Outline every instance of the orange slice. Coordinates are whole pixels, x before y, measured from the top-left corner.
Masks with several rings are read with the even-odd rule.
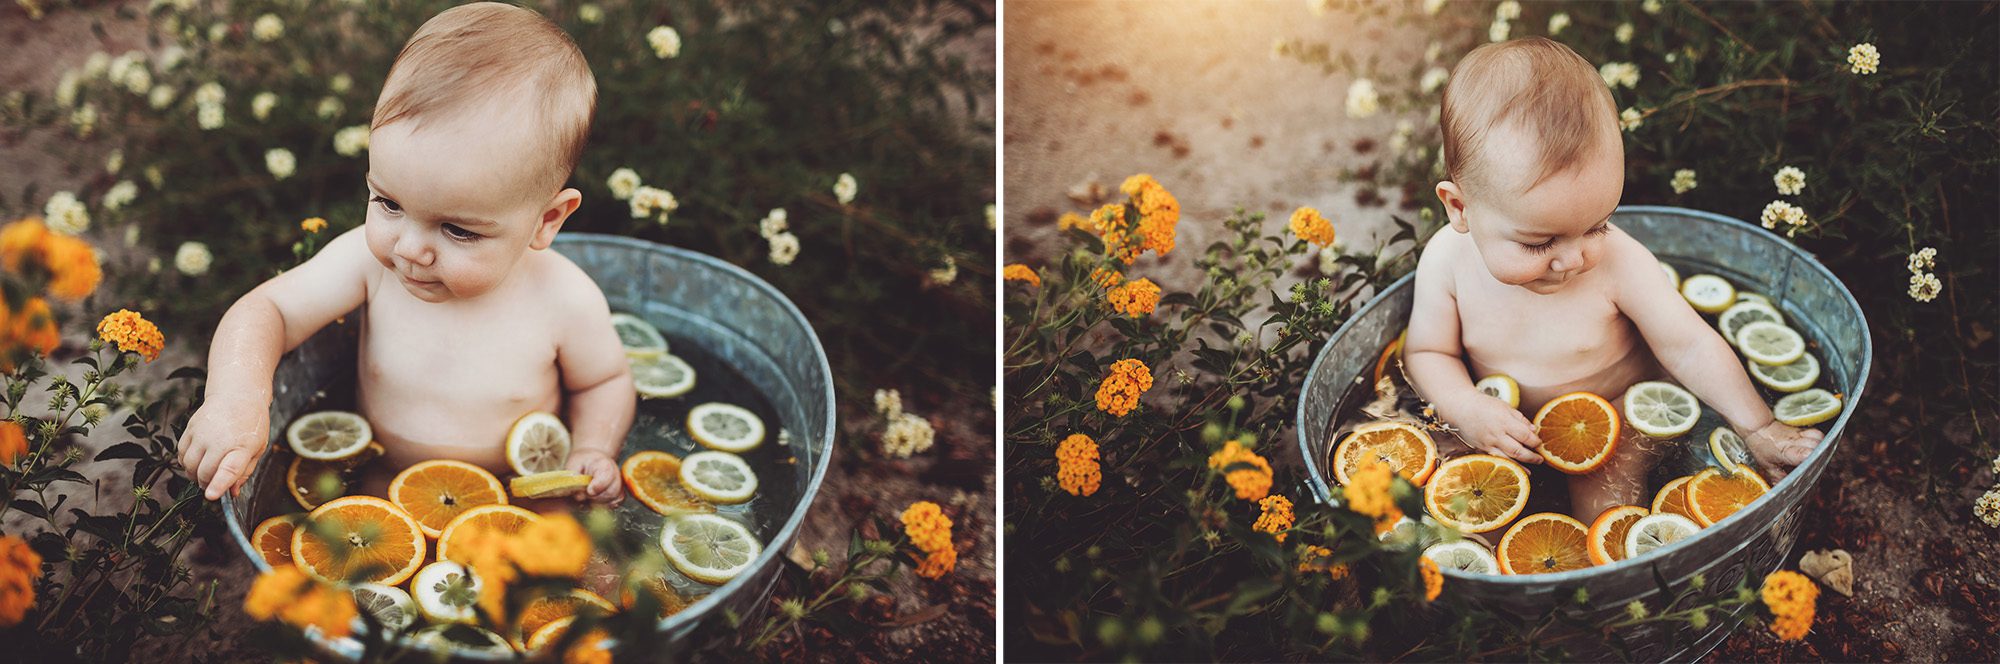
[[[680,480],[681,458],[662,451],[648,450],[631,455],[621,466],[621,475],[632,494],[655,512],[669,516],[696,512],[705,513],[714,511],[714,507],[687,488]]]
[[[1443,463],[1429,479],[1424,495],[1426,510],[1441,522],[1463,532],[1480,533],[1496,530],[1515,518],[1525,507],[1530,492],[1528,472],[1518,462],[1493,455],[1473,454],[1454,458]]]
[[[505,488],[493,474],[475,465],[458,461],[441,459],[421,462],[410,466],[394,478],[388,490],[388,498],[417,520],[425,535],[434,538],[441,536],[444,527],[460,514],[482,505],[505,505],[508,501]]]
[[[471,564],[475,553],[499,538],[517,533],[541,517],[537,514],[513,505],[481,505],[461,513],[447,524],[437,542],[436,559]]]
[[[1364,462],[1378,460],[1388,464],[1392,470],[1417,486],[1423,486],[1433,473],[1438,460],[1437,448],[1432,438],[1422,429],[1403,422],[1385,421],[1366,424],[1349,433],[1336,447],[1334,470],[1340,484],[1345,485]]]
[[[292,553],[293,534],[296,524],[306,515],[298,513],[292,513],[266,519],[255,528],[250,538],[253,547],[263,558],[268,565],[274,568],[293,564]]]
[[[1581,474],[1593,471],[1607,461],[1616,448],[1619,438],[1620,418],[1610,403],[1597,395],[1586,392],[1573,392],[1547,402],[1533,419],[1541,442],[1539,453],[1548,461],[1548,465],[1568,474]]]
[[[393,586],[409,578],[426,559],[428,543],[419,523],[400,507],[388,501],[370,496],[348,496],[331,501],[310,513],[307,523],[295,529],[291,546],[293,561],[302,571],[328,582],[370,582]]]
[[[1628,505],[1619,505],[1606,510],[1597,517],[1588,530],[1588,554],[1592,564],[1603,565],[1622,560],[1628,557],[1625,545],[1626,535],[1637,521],[1651,513],[1646,507]]]
[[[687,597],[683,595],[662,577],[655,575],[636,581],[628,579],[621,593],[621,603],[624,609],[632,609],[637,602],[636,590],[643,590],[659,603],[659,618],[665,618],[687,608],[691,603]]]
[[[1689,508],[1687,497],[1687,486],[1694,476],[1685,476],[1671,481],[1662,487],[1651,502],[1651,509],[1653,513],[1665,513],[1676,514],[1686,517],[1691,520],[1695,519],[1692,512]]]
[[[1695,475],[1686,485],[1686,501],[1692,518],[1703,527],[1711,526],[1746,506],[1771,489],[1755,471],[1729,473],[1717,468],[1708,468]]]
[[[522,610],[518,619],[519,633],[531,637],[547,626],[559,620],[573,619],[586,604],[606,615],[616,612],[617,608],[604,598],[590,591],[575,587],[566,594],[540,596],[529,602]]]
[[[1585,568],[1592,565],[1588,549],[1588,529],[1578,520],[1560,513],[1544,512],[1525,517],[1510,527],[1501,540],[1497,553],[1502,572],[1506,574],[1531,574],[1552,573]]]
[[[286,471],[286,485],[294,501],[308,511],[315,509],[329,501],[344,495],[347,485],[339,463],[308,460],[302,457],[294,456]]]
[[[1406,342],[1407,330],[1404,330],[1398,337],[1384,348],[1374,369],[1372,386],[1380,383],[1392,358],[1399,357],[1402,349]]]

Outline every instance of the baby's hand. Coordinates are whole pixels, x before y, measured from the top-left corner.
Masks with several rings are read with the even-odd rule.
[[[1473,448],[1529,464],[1541,463],[1544,459],[1535,451],[1541,443],[1532,424],[1522,413],[1499,399],[1482,393],[1465,400],[1450,412],[1441,411],[1448,422],[1458,429],[1460,439]]]
[[[1802,463],[1807,456],[1821,441],[1824,434],[1817,429],[1800,429],[1774,420],[1762,428],[1744,435],[1744,439],[1752,455],[1768,477],[1778,480],[1786,476],[1790,469]]]
[[[572,454],[568,463],[569,470],[589,475],[592,479],[584,493],[578,495],[578,500],[589,500],[615,507],[623,501],[623,482],[619,467],[611,456],[597,450],[579,450]]]
[[[216,399],[205,402],[191,417],[178,442],[180,463],[194,481],[205,489],[207,500],[217,500],[226,493],[236,495],[248,474],[267,447],[269,418],[265,405],[243,400]]]

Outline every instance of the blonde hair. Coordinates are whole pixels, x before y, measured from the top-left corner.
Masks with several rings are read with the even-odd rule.
[[[1491,129],[1516,120],[1539,144],[1531,181],[1522,191],[1530,190],[1548,178],[1569,169],[1602,140],[1604,126],[1616,124],[1615,102],[1597,70],[1568,46],[1542,37],[1529,37],[1481,46],[1468,53],[1459,63],[1443,93],[1440,120],[1447,177],[1463,186],[1470,180],[1485,185],[1494,183],[1485,176],[1485,165],[1470,156],[1480,153]]]
[[[405,119],[420,124],[434,114],[461,111],[503,95],[519,93],[535,112],[546,132],[549,160],[541,178],[559,188],[571,175],[580,157],[596,107],[596,87],[590,67],[573,40],[558,26],[531,10],[490,1],[459,6],[437,14],[420,26],[396,57],[375,108],[371,129],[377,129]]]

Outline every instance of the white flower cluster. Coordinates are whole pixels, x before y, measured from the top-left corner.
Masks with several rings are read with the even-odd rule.
[[[984,209],[984,218],[987,230],[993,230],[997,229],[997,206],[993,203],[988,203]]]
[[[129,51],[108,62],[106,70],[107,81],[123,87],[132,94],[139,95],[148,93],[153,84],[151,72],[143,54],[138,51]]]
[[[594,4],[585,4],[578,7],[578,17],[582,22],[593,25],[601,23],[604,19],[605,15],[604,11],[601,6]]]
[[[205,243],[190,241],[180,245],[175,255],[174,262],[175,268],[183,274],[190,276],[199,276],[206,273],[211,266],[213,258],[211,253]]]
[[[1511,32],[1511,25],[1507,20],[1496,18],[1489,27],[1489,41],[1496,43],[1507,40]]]
[[[1622,86],[1628,88],[1636,88],[1641,73],[1639,68],[1636,64],[1627,62],[1610,62],[1601,66],[1599,72],[1601,77],[1608,87],[1615,88]]]
[[[1861,43],[1850,48],[1847,58],[1852,73],[1863,75],[1869,75],[1877,72],[1881,60],[1879,50],[1871,43]]]
[[[1442,67],[1431,67],[1421,76],[1419,88],[1425,94],[1431,94],[1442,88],[1449,78],[1449,71]]]
[[[277,180],[283,180],[294,174],[296,167],[295,155],[285,148],[274,148],[265,153],[265,162],[268,170]]]
[[[177,90],[171,86],[164,84],[160,84],[153,87],[148,95],[148,105],[155,110],[162,110],[172,104],[177,95]]]
[[[45,205],[44,212],[45,224],[50,230],[69,235],[76,235],[88,229],[91,221],[87,208],[71,191],[61,191],[51,196]]]
[[[1807,215],[1803,209],[1783,201],[1772,201],[1764,209],[1760,215],[1760,223],[1764,228],[1772,229],[1782,222],[1789,226],[1788,233],[1793,232],[1808,221]]]
[[[93,133],[98,116],[98,112],[94,103],[86,102],[77,108],[71,113],[70,122],[79,138],[86,138]]]
[[[1642,11],[1650,15],[1658,15],[1664,8],[1662,0],[1644,0],[1641,5]]]
[[[902,413],[902,403],[899,390],[891,389],[878,389],[874,395],[874,401],[877,413],[892,418]]]
[[[1908,270],[1911,274],[1909,294],[1912,299],[1921,302],[1930,302],[1941,292],[1942,284],[1935,274],[1924,271],[1935,267],[1937,250],[1931,247],[1925,247],[1909,255],[1907,264]],[[2000,464],[2000,458],[1996,458],[1996,464]]]
[[[1351,118],[1360,119],[1372,116],[1380,110],[1380,96],[1371,80],[1366,78],[1360,78],[1352,82],[1347,91],[1345,106],[1346,114]]]
[[[121,180],[106,191],[102,198],[101,204],[104,209],[110,211],[116,211],[131,203],[136,197],[138,193],[137,185],[129,180]]]
[[[1673,174],[1670,185],[1676,194],[1683,194],[1686,192],[1697,188],[1696,173],[1693,169],[1679,169]]]
[[[121,171],[124,164],[124,154],[122,149],[113,149],[107,156],[105,166],[105,173],[112,175],[116,175]]]
[[[1388,151],[1393,158],[1400,159],[1409,146],[1410,141],[1415,129],[1414,123],[1406,118],[1398,121],[1388,142]]]
[[[1571,17],[1567,13],[1559,12],[1550,17],[1547,28],[1548,33],[1551,37],[1558,35],[1572,23]]]
[[[664,189],[641,185],[633,193],[629,201],[632,218],[653,217],[657,223],[664,225],[668,223],[670,213],[678,208],[678,202],[674,195]]]
[[[1423,0],[1423,11],[1428,15],[1437,15],[1446,4],[1446,0]]]
[[[1620,112],[1619,121],[1621,129],[1628,131],[1633,131],[1643,125],[1643,114],[1635,108],[1629,107]]]
[[[858,192],[858,183],[854,176],[849,173],[842,173],[837,179],[832,189],[839,203],[846,205],[852,202]]]
[[[337,131],[333,137],[333,147],[339,155],[352,157],[357,155],[370,147],[371,131],[369,125],[364,124],[346,127]]]
[[[956,263],[953,257],[946,255],[942,261],[942,266],[929,271],[928,275],[931,282],[938,285],[947,285],[955,281],[958,271]]]
[[[316,114],[322,120],[331,120],[340,115],[344,108],[344,104],[337,98],[332,96],[328,96],[321,99],[316,108]]]
[[[884,417],[887,423],[881,439],[884,453],[892,457],[907,458],[915,453],[927,450],[933,446],[935,431],[929,422],[923,418],[911,413],[904,412],[899,391],[892,390],[877,390],[875,397],[877,412]]]
[[[329,89],[336,94],[343,94],[350,90],[353,83],[353,78],[348,74],[342,73],[336,75],[329,80]]]
[[[1495,6],[1495,19],[1510,20],[1518,19],[1521,13],[1521,4],[1516,0],[1506,0]]]
[[[769,245],[769,260],[773,263],[782,266],[792,264],[800,249],[800,243],[796,235],[789,232],[788,213],[784,208],[774,208],[759,223],[760,235],[766,239]]]
[[[1634,27],[1630,22],[1620,24],[1614,29],[1614,39],[1621,44],[1629,44],[1633,38],[1634,32]]]
[[[1774,174],[1773,180],[1779,195],[1796,195],[1800,193],[1806,184],[1804,171],[1792,166],[1784,166]]]
[[[274,42],[285,34],[285,26],[282,20],[273,14],[266,13],[255,19],[251,32],[254,39],[263,42]]]
[[[681,37],[673,27],[667,26],[657,26],[647,33],[647,40],[658,59],[669,59],[679,56],[682,44]]]
[[[224,112],[223,105],[226,99],[226,92],[218,82],[208,82],[198,87],[193,96],[196,104],[198,125],[205,130],[211,130],[221,127],[224,122]]]
[[[641,179],[633,169],[622,167],[615,170],[607,179],[607,186],[615,199],[620,200],[628,200],[642,183]]]
[[[1985,493],[1974,504],[1974,515],[1982,522],[1991,527],[2000,528],[2000,486],[1996,486]]]

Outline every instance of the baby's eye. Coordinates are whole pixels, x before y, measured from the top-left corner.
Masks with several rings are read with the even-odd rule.
[[[1606,223],[1588,231],[1587,235],[1601,235],[1609,232],[1611,227]]]
[[[1555,237],[1538,244],[1531,244],[1521,243],[1523,247],[1532,253],[1542,253],[1547,251],[1552,248],[1556,241]]]
[[[381,204],[385,210],[392,213],[399,213],[403,210],[398,203],[380,196],[372,196],[369,202]]]
[[[445,233],[454,239],[464,241],[469,241],[481,237],[477,234],[473,233],[453,224],[444,224],[442,227]]]

